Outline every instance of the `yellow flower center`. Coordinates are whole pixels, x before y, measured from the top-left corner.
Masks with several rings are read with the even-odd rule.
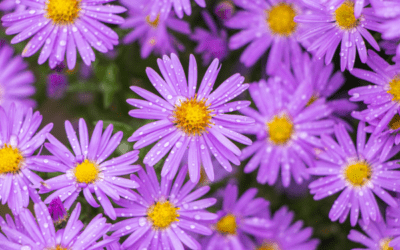
[[[219,233],[224,234],[232,234],[230,235],[236,234],[237,226],[236,219],[234,215],[232,214],[227,214],[219,220],[216,224],[216,229]]]
[[[292,122],[289,117],[285,115],[279,116],[275,115],[271,121],[267,123],[267,128],[269,133],[269,137],[272,142],[277,145],[279,145],[286,144],[290,139],[294,131],[294,127]]]
[[[360,161],[355,163],[354,163],[347,166],[344,173],[345,177],[345,179],[349,182],[354,186],[363,186],[370,180],[372,173],[371,167],[364,161]]]
[[[392,101],[400,102],[400,76],[398,75],[397,74],[389,83],[389,85],[390,89],[386,92],[393,96]]]
[[[318,98],[318,95],[317,94],[313,94],[309,100],[306,105],[307,107],[314,103]]]
[[[396,129],[400,128],[400,116],[399,114],[395,114],[389,123],[389,128],[393,130],[398,130]]]
[[[67,248],[65,248],[59,245],[55,246],[57,247],[47,248],[44,250],[70,250]]]
[[[86,159],[85,161],[75,167],[74,172],[77,181],[81,183],[88,183],[86,184],[92,183],[98,178],[99,170],[96,164]]]
[[[283,2],[274,6],[269,10],[266,11],[267,17],[267,22],[272,33],[283,36],[289,36],[295,31],[297,24],[294,20],[295,15],[296,17],[296,12],[292,5],[292,4],[283,3]]]
[[[81,9],[80,4],[81,0],[47,0],[45,9],[47,13],[46,17],[53,20],[53,23],[61,25],[64,25],[74,23],[75,20],[79,17],[79,13]]]
[[[209,110],[209,106],[210,105],[206,106],[206,101],[203,99],[199,101],[195,97],[182,102],[178,105],[175,105],[175,108],[173,112],[174,124],[188,135],[201,135],[207,128],[211,127],[211,120],[212,116],[210,113],[214,110]]]
[[[154,21],[151,21],[150,19],[150,15],[147,15],[146,17],[146,21],[151,27],[156,28],[158,27],[160,20],[160,16],[159,13]]]
[[[160,201],[148,208],[147,214],[149,221],[151,221],[153,225],[156,229],[164,229],[170,226],[173,222],[178,221],[180,221],[176,218],[180,216],[176,211],[180,209],[175,207],[168,201],[162,202]]]
[[[157,43],[157,39],[154,37],[149,40],[148,39],[148,43],[152,46],[155,46]]]
[[[394,250],[394,248],[389,246],[389,242],[390,243],[392,239],[390,238],[386,238],[380,241],[380,250]]]
[[[338,7],[335,11],[334,14],[336,21],[337,25],[341,28],[347,30],[357,27],[359,23],[359,19],[356,19],[354,13],[354,3],[351,1],[346,1]]]
[[[281,249],[277,243],[273,242],[274,243],[269,242],[268,243],[264,243],[259,247],[255,249],[258,250],[281,250]]]
[[[18,149],[6,144],[4,144],[4,147],[0,149],[0,174],[15,173],[16,173],[20,170],[21,166],[22,163],[24,159],[21,153]]]

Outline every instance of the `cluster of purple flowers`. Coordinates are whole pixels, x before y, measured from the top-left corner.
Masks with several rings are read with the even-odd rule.
[[[119,0],[122,6],[107,4],[115,0],[5,0],[0,3],[0,10],[6,12],[0,19],[7,35],[15,35],[10,44],[19,43],[31,38],[20,55],[14,56],[13,48],[4,41],[0,40],[0,199],[3,205],[7,204],[13,214],[0,219],[0,249],[66,250],[91,249],[205,249],[310,250],[318,248],[319,240],[311,239],[313,230],[299,221],[292,224],[294,213],[283,207],[272,214],[267,199],[256,198],[257,188],[249,188],[239,197],[238,186],[230,182],[211,197],[206,197],[211,183],[221,180],[244,163],[244,174],[258,170],[256,179],[259,184],[290,186],[306,183],[315,200],[338,194],[327,217],[343,224],[348,218],[352,227],[359,225],[369,237],[353,229],[347,237],[372,249],[400,249],[400,181],[399,160],[395,157],[400,151],[400,11],[400,1],[394,0],[244,0],[219,1],[215,6],[216,21],[208,11],[199,9],[199,15],[206,25],[192,29],[183,18],[192,14],[191,0]],[[98,121],[90,135],[86,121],[81,118],[75,127],[65,120],[65,130],[69,145],[65,145],[51,134],[52,122],[40,129],[43,115],[34,111],[35,77],[21,57],[30,57],[40,50],[38,65],[48,60],[50,68],[67,67],[71,70],[77,66],[77,51],[87,67],[96,60],[93,48],[105,54],[119,44],[117,31],[103,23],[118,25],[122,30],[129,29],[123,39],[125,46],[138,42],[142,59],[156,54],[159,72],[149,67],[144,71],[157,94],[138,86],[130,87],[139,98],[130,98],[126,102],[134,108],[128,114],[135,119],[153,120],[137,129],[127,140],[134,143],[133,150],[114,157],[123,137],[122,131],[113,134],[113,124],[103,128],[103,121]],[[245,77],[237,73],[222,81],[216,79],[230,50],[244,48],[238,61],[249,69],[261,60],[263,74],[269,77],[245,84]],[[197,60],[190,54],[186,72],[177,54],[187,49],[175,35],[184,35],[197,44],[193,52],[201,55],[201,64],[209,67],[199,79]],[[68,86],[67,76],[57,73],[48,74],[48,97],[62,99]],[[81,204],[76,202],[80,194],[91,207],[101,207],[106,217],[99,213],[86,225],[80,220]],[[337,92],[345,83],[345,70],[369,84],[351,89],[347,95],[338,96]],[[377,54],[382,47],[388,55],[393,55],[393,65]],[[135,163],[144,147],[148,149],[142,160],[144,167]],[[54,177],[43,180],[42,173],[59,173]],[[199,7],[206,7],[206,0],[194,0]],[[27,207],[31,200],[34,204],[35,217]],[[215,213],[206,210],[215,205],[221,208]],[[353,131],[352,117],[358,122],[357,131]],[[334,71],[335,57],[341,71]],[[107,217],[111,220],[121,219],[114,223],[107,223]],[[43,201],[41,195],[50,192]],[[66,212],[76,204],[72,213]],[[354,132],[355,143],[349,134]],[[361,101],[363,110],[357,110]]]

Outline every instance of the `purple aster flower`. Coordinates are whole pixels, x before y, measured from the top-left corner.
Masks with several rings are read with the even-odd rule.
[[[59,99],[63,98],[68,87],[68,81],[67,77],[63,74],[57,73],[52,73],[48,75],[47,80],[47,96],[53,99]]]
[[[0,105],[7,109],[13,103],[19,106],[22,106],[27,108],[36,106],[36,102],[32,99],[28,98],[36,92],[34,85],[32,84],[35,82],[35,78],[32,72],[26,69],[28,64],[24,62],[21,56],[12,57],[14,52],[13,48],[6,44],[1,41],[0,42]]]
[[[64,221],[68,218],[68,215],[60,198],[61,197],[56,197],[58,198],[54,198],[49,204],[48,209],[52,219],[55,224],[59,224]]]
[[[392,247],[398,247],[393,249],[400,249],[400,212],[399,208],[387,207],[386,212],[386,222],[391,234],[392,234],[391,240],[388,244]],[[395,199],[399,207],[400,203],[400,197],[398,193]]]
[[[381,3],[382,2],[384,2],[381,0],[354,0],[354,15],[357,19],[358,18],[361,16],[363,9],[363,7],[367,5],[369,1],[370,4],[371,3],[372,6],[375,7]]]
[[[290,63],[290,56],[299,57],[301,52],[301,47],[297,40],[297,35],[301,27],[294,20],[295,16],[302,14],[304,10],[301,0],[282,0],[278,1],[270,0],[253,1],[239,0],[232,0],[236,5],[244,9],[238,12],[231,18],[225,22],[226,26],[233,29],[240,29],[241,31],[230,38],[229,44],[229,48],[233,50],[238,49],[250,43],[241,55],[240,60],[246,67],[252,66],[266,51],[271,46],[266,69],[268,74],[272,74],[282,62]]]
[[[14,250],[37,250],[50,249],[54,250],[81,249],[104,249],[104,247],[118,240],[118,238],[109,238],[98,241],[110,228],[112,224],[106,223],[106,219],[100,214],[94,217],[83,231],[84,224],[78,219],[81,211],[81,206],[78,202],[66,225],[65,229],[56,230],[51,217],[44,203],[41,202],[34,205],[36,219],[28,209],[24,209],[17,218],[15,216],[15,223],[9,215],[6,215],[6,220],[0,217],[0,224],[2,231],[8,238],[0,237],[0,248]]]
[[[172,15],[166,16],[165,18],[159,15],[155,20],[151,20],[148,9],[147,10],[148,5],[143,6],[134,1],[128,0],[121,0],[121,3],[125,5],[129,10],[129,16],[124,24],[123,23],[120,27],[124,29],[133,28],[133,30],[124,37],[123,42],[127,44],[137,41],[141,44],[141,57],[146,58],[154,51],[155,54],[160,55],[168,54],[172,52],[176,52],[176,49],[183,51],[185,47],[171,34],[169,33],[169,29],[187,35],[191,33],[189,24],[185,21],[177,19]]]
[[[39,112],[32,113],[31,107],[26,112],[13,104],[7,110],[0,106],[0,197],[3,205],[7,203],[14,214],[18,214],[23,207],[28,207],[30,196],[34,202],[40,202],[40,197],[31,184],[38,185],[42,180],[38,175],[30,170],[42,171],[39,165],[35,164],[33,154],[44,143],[47,134],[51,131],[53,124],[48,124],[37,133],[36,132],[42,121],[42,117]]]
[[[17,11],[21,11],[26,9],[26,6],[23,4],[21,4],[21,0],[2,0],[0,3],[0,11],[7,12]]]
[[[122,244],[122,249],[145,249],[156,250],[162,247],[168,249],[184,249],[183,244],[190,249],[201,249],[200,245],[192,236],[200,234],[203,235],[209,235],[213,232],[207,226],[209,222],[218,216],[205,210],[216,202],[216,198],[208,198],[197,200],[209,191],[210,187],[204,186],[192,192],[192,190],[196,187],[196,183],[189,181],[183,184],[187,173],[187,164],[179,172],[174,182],[166,177],[161,177],[161,184],[158,179],[153,167],[146,166],[147,174],[143,169],[138,172],[138,177],[131,174],[131,179],[141,185],[138,189],[139,194],[136,202],[121,199],[115,202],[124,208],[116,208],[118,217],[129,217],[129,219],[123,220],[113,225],[112,230],[117,231],[111,235],[117,237],[125,235],[130,235]]]
[[[348,97],[339,99],[340,98],[333,98],[337,95],[337,91],[343,86],[345,79],[341,72],[333,72],[334,68],[334,64],[324,65],[323,60],[315,58],[310,59],[309,53],[303,53],[301,56],[292,58],[292,65],[291,69],[285,65],[282,65],[275,73],[275,75],[280,77],[284,83],[286,88],[294,92],[301,82],[307,81],[311,83],[313,89],[313,93],[307,104],[307,106],[321,98],[329,99],[326,103],[331,110],[332,108],[332,114],[328,117],[336,122],[343,123],[347,129],[352,131],[352,126],[347,123],[343,118],[349,116],[351,112],[357,109],[358,105],[351,103],[348,99]]]
[[[399,17],[400,15],[400,5],[398,1],[396,0],[370,0],[371,3],[375,10],[376,15],[382,17],[386,18],[390,18]]]
[[[381,132],[375,135],[376,136],[381,140],[384,142],[384,143],[380,157],[381,160],[385,159],[389,153],[393,150],[397,150],[397,152],[400,148],[400,133],[399,135],[400,127],[400,116],[396,113],[391,120],[386,128]],[[368,133],[373,133],[376,129],[380,121],[380,119],[378,118],[373,120],[369,121],[369,126],[365,127],[364,131]]]
[[[388,205],[394,207],[398,206],[395,200],[386,190],[392,191],[396,191],[400,181],[398,177],[400,173],[394,169],[399,168],[398,161],[386,161],[399,151],[398,150],[390,152],[383,160],[379,157],[384,142],[372,135],[366,143],[365,122],[360,122],[358,127],[357,136],[357,150],[349,135],[342,124],[335,125],[335,134],[337,142],[333,140],[330,136],[322,135],[321,140],[325,147],[325,151],[320,153],[315,168],[308,169],[309,173],[315,175],[324,177],[318,179],[309,185],[310,193],[314,195],[314,200],[319,200],[336,193],[341,192],[331,209],[328,217],[333,221],[339,220],[340,224],[344,222],[350,213],[350,220],[352,227],[357,224],[360,211],[363,224],[368,225],[370,220],[378,222],[382,219],[374,193]]]
[[[84,119],[79,119],[79,141],[70,122],[66,120],[65,125],[67,136],[73,150],[73,154],[60,142],[56,138],[49,133],[47,137],[50,143],[45,143],[45,147],[54,156],[37,156],[35,162],[40,166],[41,171],[54,172],[61,172],[66,173],[47,180],[40,187],[40,193],[45,193],[56,190],[56,191],[46,198],[45,203],[50,203],[54,198],[59,197],[64,203],[65,208],[68,210],[81,191],[89,204],[94,207],[99,207],[99,205],[93,197],[91,193],[95,193],[106,214],[113,220],[116,218],[116,213],[108,197],[118,201],[121,197],[134,200],[135,196],[131,188],[137,188],[138,184],[134,181],[117,176],[129,174],[139,170],[140,166],[136,165],[132,165],[138,158],[138,151],[132,151],[118,157],[106,160],[114,151],[119,145],[123,135],[121,131],[112,136],[113,127],[111,123],[103,133],[103,122],[99,121],[95,127],[89,143],[88,130]]]
[[[348,237],[351,241],[359,243],[363,245],[368,248],[362,248],[366,250],[389,250],[400,249],[398,248],[393,248],[393,242],[396,243],[393,239],[394,234],[393,233],[393,229],[389,229],[386,225],[384,221],[379,222],[372,222],[367,225],[360,221],[360,226],[367,235],[367,236],[360,232],[356,230],[352,229]],[[361,250],[361,248],[358,248],[352,250]]]
[[[390,65],[383,59],[370,49],[367,64],[374,72],[356,68],[351,71],[352,74],[360,79],[368,81],[374,84],[355,88],[350,90],[349,93],[352,96],[349,101],[362,101],[367,105],[367,109],[360,112],[355,110],[352,114],[352,116],[360,120],[368,122],[378,119],[380,121],[373,123],[376,125],[373,134],[377,135],[387,128],[388,126],[392,129],[397,129],[396,116],[399,112],[400,102],[400,65]]]
[[[340,57],[340,65],[343,72],[346,68],[352,71],[358,50],[358,52],[361,62],[365,63],[367,60],[367,52],[364,39],[375,49],[379,51],[380,49],[378,44],[368,30],[379,31],[378,24],[372,8],[363,8],[359,18],[355,18],[355,2],[352,0],[333,0],[325,4],[313,2],[312,6],[314,12],[310,14],[309,13],[295,17],[295,21],[301,23],[307,23],[312,24],[299,35],[299,40],[314,38],[313,42],[306,50],[314,52],[317,58],[325,56],[325,61],[327,65],[331,62],[337,47],[341,42]],[[360,0],[356,0],[357,6]]]
[[[179,18],[183,18],[185,12],[186,15],[191,15],[191,5],[190,0],[150,0],[149,2],[147,1],[143,4],[147,4],[151,7],[150,18],[151,21],[154,21],[160,13],[163,15],[167,16],[170,12],[170,11],[173,6],[176,14]],[[206,6],[205,0],[194,0],[197,4],[198,5],[203,8]]]
[[[380,26],[382,33],[382,38],[386,40],[381,43],[387,54],[397,55],[393,60],[398,62],[400,55],[400,47],[399,43],[400,37],[400,32],[397,27],[400,20],[400,2],[387,0],[379,3],[379,5],[375,8],[377,15],[386,18],[381,22]]]
[[[269,202],[262,198],[255,198],[257,192],[257,188],[249,188],[238,200],[238,189],[236,185],[228,184],[224,192],[222,210],[217,212],[218,217],[214,222],[213,228],[214,232],[211,236],[207,237],[202,244],[205,249],[212,250],[224,249],[235,250],[244,250],[250,236],[257,236],[261,237],[267,235],[272,223],[269,219]]]
[[[133,148],[138,149],[157,142],[144,158],[143,163],[153,166],[171,150],[169,155],[165,161],[161,174],[173,178],[178,170],[180,162],[184,154],[188,149],[188,159],[190,179],[194,182],[198,182],[200,175],[200,167],[203,166],[210,180],[214,180],[214,175],[211,154],[216,158],[223,168],[231,173],[232,169],[231,162],[238,166],[240,162],[237,157],[241,154],[240,150],[230,139],[248,145],[252,143],[250,139],[232,130],[243,125],[253,124],[254,120],[245,116],[225,114],[246,107],[251,103],[247,101],[228,102],[243,92],[248,88],[248,84],[243,84],[244,78],[239,74],[235,74],[223,82],[216,90],[212,92],[214,84],[220,69],[218,59],[214,59],[203,78],[197,93],[197,65],[194,56],[190,54],[188,82],[182,66],[176,54],[171,54],[171,59],[167,56],[157,60],[163,78],[151,68],[147,68],[146,72],[151,82],[162,97],[155,95],[148,91],[136,86],[130,87],[134,92],[146,100],[128,99],[127,102],[137,108],[128,113],[133,117],[143,119],[153,119],[157,120],[146,125],[135,131],[128,141],[137,141]]]
[[[112,0],[22,0],[23,4],[30,5],[27,10],[17,12],[8,14],[2,17],[3,26],[8,27],[5,33],[9,35],[18,34],[11,41],[12,44],[18,43],[34,36],[27,44],[21,56],[28,57],[34,54],[43,47],[37,63],[42,64],[48,59],[50,68],[54,68],[58,63],[63,62],[65,56],[69,70],[75,68],[77,48],[85,64],[89,65],[96,59],[92,47],[103,53],[113,49],[113,46],[118,44],[118,36],[112,29],[101,23],[102,22],[114,24],[120,24],[124,22],[123,18],[113,14],[124,12],[126,9],[120,6],[108,5],[101,5]]]
[[[301,250],[312,250],[316,249],[319,243],[319,240],[315,239],[310,240],[313,230],[309,227],[301,229],[303,223],[302,221],[298,221],[292,225],[292,221],[295,214],[291,211],[288,211],[288,208],[286,206],[279,209],[273,216],[271,220],[274,225],[268,230],[272,233],[270,237],[265,238],[261,237],[257,237],[255,243],[251,242],[252,244],[246,248],[248,249],[265,250],[292,250],[296,249]]]
[[[231,18],[235,12],[235,6],[232,0],[222,0],[215,6],[214,11],[217,16],[221,19],[223,20],[227,20]]]
[[[269,78],[268,82],[262,80],[258,83],[254,83],[250,86],[249,90],[251,97],[259,111],[250,108],[240,109],[242,113],[256,119],[256,125],[247,127],[244,133],[257,135],[257,141],[242,151],[241,161],[251,157],[244,169],[244,173],[249,173],[259,167],[257,178],[258,183],[273,185],[276,181],[281,170],[282,183],[284,187],[288,187],[291,183],[291,175],[297,184],[301,184],[304,179],[308,179],[309,175],[306,170],[306,166],[310,167],[314,166],[314,148],[319,148],[322,146],[318,138],[321,134],[333,132],[333,121],[326,118],[332,113],[330,108],[326,103],[323,97],[307,106],[314,91],[313,86],[307,81],[302,82],[294,91],[291,91],[283,85],[281,81],[276,78]]]
[[[394,55],[394,56],[391,61],[398,62],[400,61],[400,38],[397,39],[385,40],[384,40],[380,42],[380,45],[383,50],[385,50],[386,55]]]
[[[202,11],[202,15],[205,22],[210,31],[208,31],[202,28],[198,27],[195,28],[194,33],[189,37],[198,43],[197,47],[195,49],[195,53],[203,54],[202,55],[203,66],[209,64],[212,59],[217,58],[222,61],[228,54],[227,37],[227,32],[224,30],[218,30],[217,26],[210,14],[206,11]]]

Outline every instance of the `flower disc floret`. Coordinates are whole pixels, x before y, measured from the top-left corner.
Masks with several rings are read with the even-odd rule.
[[[47,13],[46,17],[52,20],[54,24],[64,25],[74,23],[75,21],[79,16],[80,10],[81,12],[80,4],[81,0],[47,0],[45,9]]]
[[[398,75],[394,77],[389,83],[390,89],[386,92],[393,96],[392,100],[398,102],[400,102],[400,76]]]
[[[148,23],[151,27],[156,28],[157,28],[160,22],[160,15],[157,15],[156,19],[152,21],[151,22],[150,15],[148,15],[147,17],[146,15],[146,19],[147,25]]]
[[[257,250],[281,250],[281,249],[277,243],[274,243],[268,242],[261,245],[261,246],[256,249]]]
[[[208,128],[211,127],[212,122],[211,121],[212,116],[210,112],[214,111],[209,109],[209,105],[206,104],[206,100],[197,100],[196,96],[193,98],[188,98],[184,101],[176,105],[173,113],[173,122],[176,126],[178,128],[185,132],[186,134],[191,136],[200,135]]]
[[[47,250],[70,250],[67,248],[65,248],[59,245],[55,246],[54,248],[44,249]]]
[[[286,144],[290,139],[294,131],[294,127],[292,122],[290,118],[285,115],[281,115],[281,116],[276,115],[270,120],[272,121],[267,122],[267,127],[269,134],[269,138],[274,144],[279,145]]]
[[[359,21],[360,20],[355,18],[354,11],[354,3],[350,1],[346,1],[338,7],[335,11],[334,14],[337,25],[342,29],[349,30],[354,28],[358,26]]]
[[[75,167],[74,172],[76,179],[79,183],[87,183],[85,184],[93,183],[98,177],[99,171],[100,173],[99,169],[96,164],[86,159],[85,161],[79,164]]]
[[[389,128],[393,130],[396,130],[400,128],[400,116],[399,114],[395,114],[389,123]]]
[[[21,153],[17,148],[13,148],[13,147],[7,144],[4,144],[4,147],[0,149],[0,174],[15,173],[17,173],[20,169],[21,165],[23,161],[23,157]]]
[[[221,218],[216,224],[216,229],[219,233],[224,234],[228,234],[232,235],[236,234],[237,227],[236,218],[233,214],[227,214],[227,215]]]
[[[318,94],[313,94],[309,100],[306,105],[307,107],[314,103],[317,99],[318,101],[319,96],[318,98]]]
[[[372,174],[371,167],[364,161],[361,161],[347,165],[344,172],[345,178],[348,182],[349,182],[354,186],[364,186],[370,179]]]
[[[168,228],[173,222],[180,221],[177,219],[180,215],[176,211],[180,210],[168,201],[162,202],[164,201],[159,201],[155,203],[155,204],[148,208],[147,215],[153,226],[157,229],[163,229]]]
[[[294,20],[296,13],[295,8],[294,10],[293,5],[285,3],[279,3],[271,8],[271,9],[266,11],[267,15],[267,22],[270,29],[272,33],[283,36],[288,36],[292,35],[295,30],[296,30],[297,24]]]
[[[392,239],[390,238],[385,238],[381,240],[380,243],[380,250],[394,250],[394,248],[389,246],[389,242],[390,243]]]

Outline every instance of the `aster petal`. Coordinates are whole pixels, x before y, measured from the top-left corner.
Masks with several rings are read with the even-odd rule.
[[[97,188],[95,191],[97,198],[104,209],[105,214],[111,218],[113,220],[117,219],[116,218],[116,214],[115,210],[112,205],[108,198],[105,194],[101,189]]]
[[[241,53],[240,61],[247,67],[254,65],[265,52],[271,44],[273,40],[271,36],[266,35],[262,37],[255,40],[249,45],[246,48],[242,54]]]
[[[165,161],[161,174],[163,177],[167,175],[167,173],[170,177],[175,176],[177,171],[180,165],[175,163],[180,162],[183,156],[190,141],[190,138],[189,138],[185,136],[181,136],[178,141],[179,142],[176,142],[169,155]]]
[[[135,231],[122,243],[121,247],[123,248],[127,248],[131,246],[140,239],[148,232],[151,227],[151,225],[147,224],[140,228],[140,229]]]
[[[43,28],[36,33],[32,39],[28,42],[23,51],[22,54],[23,57],[29,57],[37,52],[43,45],[47,40],[48,36],[53,32],[54,27],[49,21],[47,24],[43,26]]]
[[[210,181],[213,181],[214,179],[214,170],[210,155],[210,154],[207,147],[205,146],[206,144],[203,137],[199,137],[198,150],[199,153],[200,151],[201,160],[203,167]]]
[[[216,57],[212,62],[208,68],[202,80],[198,91],[198,95],[197,99],[200,100],[208,95],[212,89],[216,76],[218,73],[220,69],[219,65],[219,61]]]
[[[52,51],[58,34],[59,26],[55,26],[48,38],[47,37],[46,42],[43,47],[39,57],[38,60],[38,64],[43,64],[49,57]]]
[[[186,231],[190,231],[197,234],[207,235],[211,235],[212,234],[212,230],[205,226],[199,223],[193,222],[195,221],[190,221],[183,218],[180,218],[178,223],[178,226],[186,230]]]
[[[351,192],[351,188],[346,188],[339,196],[336,200],[335,203],[329,213],[329,217],[332,221],[336,221],[344,211],[348,204],[348,202],[350,199]]]

